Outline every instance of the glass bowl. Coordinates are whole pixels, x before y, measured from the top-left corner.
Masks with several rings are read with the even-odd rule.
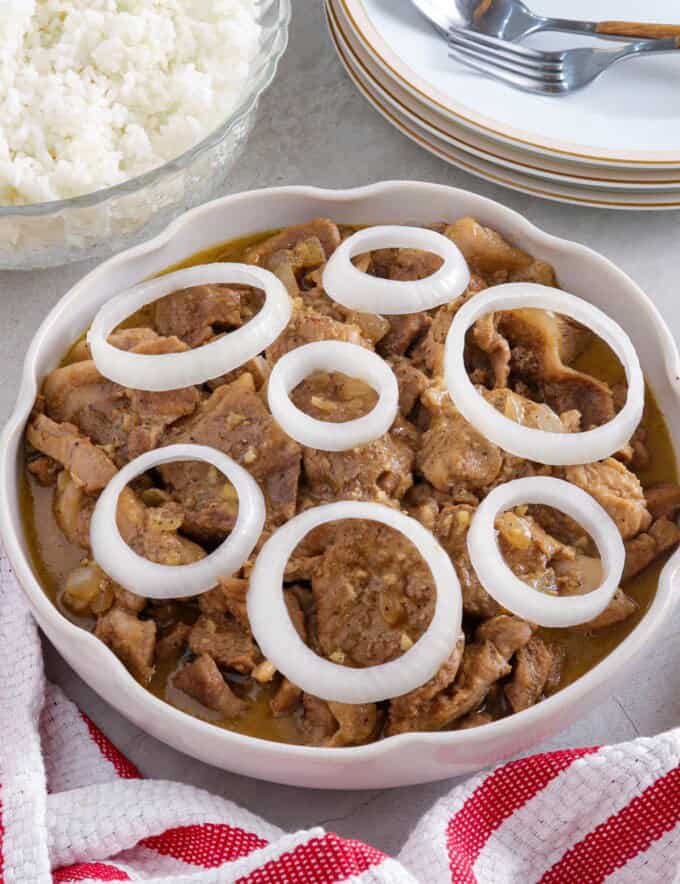
[[[106,257],[156,234],[181,212],[205,201],[219,189],[244,147],[255,121],[259,97],[273,80],[281,57],[287,45],[292,0],[260,0],[258,14],[261,31],[260,48],[249,77],[249,86],[237,108],[220,126],[195,146],[170,162],[120,184],[74,198],[22,206],[0,206],[0,269],[25,270],[58,266],[86,259]]]

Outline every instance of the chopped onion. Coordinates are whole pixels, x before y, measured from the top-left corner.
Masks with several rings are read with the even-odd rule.
[[[449,557],[430,532],[414,519],[381,504],[352,501],[342,501],[305,510],[277,530],[264,545],[258,556],[251,575],[247,601],[248,616],[253,634],[263,654],[292,682],[305,691],[326,700],[354,704],[377,702],[406,693],[422,685],[432,677],[454,648],[461,631],[462,601],[459,581]],[[418,641],[399,658],[383,664],[364,668],[351,668],[339,665],[317,655],[302,641],[291,621],[284,599],[282,588],[285,565],[298,543],[314,528],[325,523],[344,519],[365,519],[380,522],[399,531],[413,543],[428,565],[434,580],[436,595],[435,610],[430,624]]]
[[[265,517],[265,505],[262,492],[250,474],[227,455],[211,447],[191,444],[178,444],[159,448],[141,455],[129,463],[115,475],[98,498],[91,521],[90,540],[94,559],[108,576],[131,592],[154,599],[182,598],[197,595],[214,587],[219,577],[232,575],[250,555],[262,531]],[[236,522],[228,538],[213,552],[203,559],[186,565],[177,566],[155,563],[137,554],[123,541],[117,523],[117,505],[120,494],[130,481],[151,468],[179,461],[204,461],[214,466],[228,478],[237,492],[239,504]]]
[[[498,486],[477,506],[467,537],[467,545],[472,565],[483,587],[502,606],[518,616],[544,627],[567,627],[588,622],[604,611],[617,589],[623,572],[625,551],[621,536],[614,522],[603,508],[586,492],[570,483],[556,478],[536,476],[514,480]],[[553,507],[572,517],[590,534],[598,549],[602,564],[603,580],[597,589],[582,595],[568,596],[554,596],[534,590],[515,575],[505,561],[498,546],[495,519],[498,514],[521,504],[541,504]]]
[[[355,344],[335,341],[320,341],[301,346],[287,353],[275,365],[268,380],[268,402],[271,413],[288,435],[305,446],[327,451],[343,451],[366,443],[383,435],[391,426],[397,414],[399,393],[396,377],[385,361],[373,352]],[[298,408],[291,400],[289,394],[302,380],[316,370],[341,372],[366,382],[380,395],[377,403],[369,413],[356,419],[338,423],[315,419]]]
[[[444,368],[446,386],[455,405],[467,420],[492,442],[512,454],[536,462],[549,465],[571,465],[589,463],[609,457],[628,442],[641,420],[644,406],[644,379],[637,355],[632,343],[621,327],[595,306],[575,296],[550,287],[529,283],[513,283],[498,286],[482,291],[462,306],[455,316],[446,340]],[[480,395],[468,377],[464,362],[465,334],[476,320],[491,312],[518,309],[527,307],[542,309],[565,315],[584,325],[608,344],[622,363],[628,383],[627,399],[623,409],[609,422],[592,430],[576,433],[556,433],[522,426],[506,417]]]
[[[464,257],[456,245],[446,237],[434,231],[423,228],[403,226],[376,226],[361,230],[344,240],[327,262],[323,274],[323,286],[327,294],[335,301],[352,310],[387,315],[408,314],[431,309],[454,300],[466,289],[470,279],[470,272]],[[361,272],[350,260],[361,254],[382,248],[409,248],[435,253],[443,259],[443,264],[435,273],[421,280],[405,281],[384,279]]]
[[[99,310],[86,337],[95,363],[102,376],[129,388],[147,391],[168,391],[203,383],[237,368],[261,352],[279,336],[290,320],[292,304],[284,285],[276,276],[263,268],[237,263],[212,263],[188,268],[140,283],[106,302]],[[261,310],[243,326],[209,343],[185,352],[158,355],[140,354],[121,350],[108,343],[108,336],[122,321],[141,308],[173,292],[202,284],[234,284],[247,285],[265,290],[265,300]]]

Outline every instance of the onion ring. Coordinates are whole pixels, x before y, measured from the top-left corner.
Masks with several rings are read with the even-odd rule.
[[[575,296],[550,287],[529,283],[511,283],[490,288],[476,295],[461,307],[454,318],[446,340],[444,367],[445,382],[454,405],[473,426],[492,442],[512,454],[531,461],[548,465],[572,465],[588,463],[607,458],[619,450],[628,442],[641,420],[644,406],[644,379],[637,355],[632,343],[623,329],[598,308]],[[464,362],[465,333],[477,319],[491,312],[515,309],[533,307],[566,315],[586,326],[609,345],[623,365],[628,383],[627,399],[623,409],[609,422],[594,429],[578,433],[556,433],[522,426],[503,415],[480,395],[468,377]]]
[[[467,545],[471,563],[481,583],[489,594],[504,608],[529,621],[545,627],[567,627],[588,622],[596,617],[607,607],[618,587],[624,567],[625,550],[620,533],[611,518],[598,502],[583,490],[566,481],[550,477],[535,476],[511,481],[498,486],[485,497],[477,508],[467,535]],[[515,575],[505,561],[498,546],[495,522],[497,514],[520,504],[542,504],[556,508],[577,520],[593,539],[600,553],[604,578],[598,588],[586,594],[565,597],[553,596],[534,590]]]
[[[156,449],[137,457],[116,474],[98,498],[91,520],[90,539],[94,559],[107,575],[130,592],[156,599],[180,598],[197,595],[215,587],[218,577],[232,575],[250,555],[262,531],[265,518],[265,506],[263,494],[253,477],[241,466],[225,454],[211,447],[191,444],[177,444]],[[239,504],[236,522],[230,534],[220,546],[204,559],[182,566],[165,565],[153,562],[137,554],[121,537],[116,518],[118,498],[129,482],[150,468],[178,461],[204,461],[214,466],[232,482],[238,495]]]
[[[237,263],[214,263],[183,269],[167,275],[145,281],[117,295],[103,305],[95,317],[87,336],[93,359],[100,373],[108,379],[131,389],[158,392],[173,390],[203,383],[235,369],[261,352],[279,336],[289,322],[292,311],[292,303],[284,285],[276,276],[263,268]],[[244,325],[218,339],[186,352],[157,355],[131,353],[112,346],[107,339],[116,326],[134,312],[166,295],[195,285],[219,283],[249,285],[265,291],[265,301],[260,311]]]
[[[318,341],[295,348],[276,362],[268,380],[268,402],[271,413],[283,429],[289,436],[305,446],[326,451],[341,451],[365,444],[385,434],[397,416],[399,393],[396,377],[385,361],[373,352],[355,344],[336,341]],[[291,400],[289,394],[303,379],[316,370],[341,372],[366,382],[379,394],[378,402],[369,413],[358,418],[338,423],[315,419],[298,408]]]
[[[449,557],[430,532],[414,519],[384,505],[368,502],[340,501],[304,511],[278,529],[261,548],[251,575],[247,601],[248,616],[253,634],[263,654],[292,682],[305,691],[326,700],[354,704],[377,702],[406,693],[422,685],[432,677],[453,650],[461,631],[462,599],[459,581]],[[317,655],[302,641],[291,621],[284,599],[282,588],[284,569],[288,558],[302,538],[316,526],[339,519],[366,519],[376,521],[394,528],[411,540],[425,560],[433,576],[436,593],[435,611],[429,626],[417,642],[398,659],[372,667],[352,668],[339,665]]]
[[[349,309],[377,314],[392,315],[413,313],[431,309],[454,300],[466,289],[470,280],[469,268],[461,252],[453,242],[441,234],[424,228],[403,226],[375,226],[358,231],[340,244],[329,259],[323,271],[323,287],[330,298]],[[382,248],[412,248],[435,253],[445,261],[435,273],[421,280],[406,281],[382,279],[362,272],[352,264],[351,259],[363,253]]]

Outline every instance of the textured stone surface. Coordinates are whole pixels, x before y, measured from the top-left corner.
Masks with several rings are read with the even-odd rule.
[[[259,121],[244,158],[230,178],[229,191],[275,185],[301,183],[343,188],[386,178],[431,180],[469,189],[506,203],[552,234],[584,242],[613,260],[647,290],[676,335],[680,333],[680,308],[677,303],[678,214],[609,212],[548,203],[485,183],[428,155],[387,125],[359,94],[341,69],[326,33],[320,0],[296,0],[291,43],[276,82],[261,102]],[[389,852],[396,852],[421,813],[451,786],[451,782],[387,792],[302,792],[221,772],[187,758],[132,727],[83,684],[51,648],[47,647],[48,672],[148,776],[182,780],[220,793],[288,830],[320,823],[344,835],[360,837]],[[661,640],[599,709],[540,749],[625,740],[640,734],[651,734],[680,723],[680,687],[676,678],[680,663],[680,612],[666,626]],[[25,348],[51,305],[93,265],[79,264],[62,270],[21,274],[0,272],[0,326],[2,330],[0,402],[0,417],[4,422],[14,402]]]

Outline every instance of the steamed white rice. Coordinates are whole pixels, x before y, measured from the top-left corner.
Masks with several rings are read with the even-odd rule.
[[[0,204],[25,204],[73,197],[113,185],[152,169],[180,155],[216,128],[237,105],[246,84],[251,63],[257,52],[260,33],[256,18],[257,0],[0,0]]]

